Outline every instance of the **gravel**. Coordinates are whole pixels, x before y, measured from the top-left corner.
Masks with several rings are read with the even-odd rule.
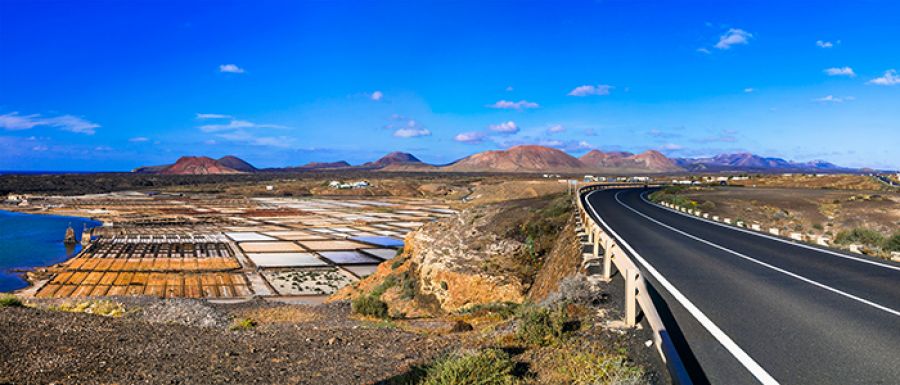
[[[223,316],[230,317],[233,310],[252,311],[254,306],[273,307],[269,304],[217,305],[185,301],[151,302],[144,304],[141,312],[118,318],[26,308],[0,308],[0,384],[107,384],[112,383],[191,384],[228,383],[253,384],[362,384],[374,383],[407,371],[413,365],[427,362],[451,348],[449,340],[442,337],[419,335],[380,325],[348,319],[348,307],[346,303],[317,306],[289,305],[317,314],[314,321],[287,323],[262,323],[254,329],[238,331],[204,325],[222,326]]]

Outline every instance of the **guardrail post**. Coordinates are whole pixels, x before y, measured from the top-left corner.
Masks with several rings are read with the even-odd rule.
[[[597,232],[598,234],[595,235],[593,241],[593,258],[597,258],[599,254],[600,243],[599,234],[600,229],[594,229],[593,231]]]
[[[636,278],[637,272],[626,269],[624,273],[625,283],[625,323],[627,327],[634,327],[636,323]]]
[[[615,243],[611,239],[607,239],[605,243],[604,249],[603,268],[603,280],[607,282],[611,279],[612,256],[612,248],[615,247]]]

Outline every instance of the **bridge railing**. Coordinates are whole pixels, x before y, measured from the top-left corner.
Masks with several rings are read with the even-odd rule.
[[[603,189],[650,187],[656,187],[656,185],[628,183],[630,184],[588,184],[574,189],[580,230],[586,235],[591,249],[590,255],[586,255],[585,265],[601,266],[600,273],[602,281],[610,282],[614,274],[613,267],[621,276],[625,285],[624,324],[628,327],[635,327],[640,312],[653,331],[653,341],[675,384],[693,384],[658,313],[649,294],[646,281],[641,270],[622,248],[614,237],[596,222],[584,206],[582,196],[592,191]]]

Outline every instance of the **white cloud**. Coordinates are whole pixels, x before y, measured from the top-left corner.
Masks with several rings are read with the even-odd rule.
[[[402,127],[394,131],[393,136],[400,138],[413,138],[417,137],[430,136],[431,132],[427,129],[414,120],[409,120],[406,127]]]
[[[137,143],[148,142],[149,140],[149,138],[145,137],[134,137],[129,139],[129,142]]]
[[[856,99],[852,96],[842,97],[837,97],[832,95],[828,95],[820,98],[813,99],[813,101],[823,103],[841,103],[845,101],[851,101]]]
[[[246,71],[242,68],[241,68],[234,64],[221,64],[223,65],[219,65],[219,71],[225,73],[243,73]]]
[[[458,134],[454,138],[454,140],[459,142],[471,144],[480,143],[483,141],[486,136],[486,134],[482,132],[467,132]]]
[[[754,88],[748,87],[743,90],[744,93],[752,93],[756,90]]]
[[[753,36],[752,34],[746,31],[741,29],[731,28],[725,34],[721,35],[719,41],[714,47],[721,50],[729,49],[732,45],[746,45]]]
[[[372,92],[370,96],[370,99],[374,101],[378,101],[382,100],[383,96],[384,96],[382,92],[377,90],[373,92]]]
[[[37,126],[44,126],[55,127],[65,131],[90,135],[95,134],[100,125],[72,115],[63,115],[55,117],[43,118],[38,114],[24,115],[19,115],[18,112],[12,112],[0,116],[0,128],[8,130],[21,130],[30,129]]]
[[[610,91],[613,87],[608,85],[583,85],[577,87],[568,93],[568,96],[576,96],[583,97],[581,96],[600,95],[609,95]]]
[[[554,124],[547,129],[547,132],[552,134],[553,133],[559,133],[565,131],[565,127],[563,125],[559,124]]]
[[[675,151],[680,150],[685,148],[681,145],[673,143],[666,143],[659,147],[660,150]]]
[[[705,54],[711,54],[711,52],[709,49],[702,47],[695,50],[697,51],[697,52]]]
[[[505,91],[510,92],[512,92],[514,90],[513,86],[510,85],[505,88]]]
[[[493,104],[488,106],[489,107],[497,109],[513,109],[518,110],[538,108],[540,106],[534,102],[530,102],[526,100],[514,101],[500,100]]]
[[[821,48],[833,48],[835,44],[840,44],[840,40],[839,40],[835,43],[833,43],[829,41],[817,40],[815,45]]]
[[[286,126],[270,124],[258,124],[253,122],[231,118],[230,118],[229,122],[224,124],[208,124],[199,126],[200,130],[204,132],[215,132],[228,131],[251,128],[273,128],[282,129],[287,128]]]
[[[856,75],[852,68],[844,66],[846,67],[834,67],[825,69],[824,71],[827,75],[832,76],[842,76],[855,77]]]
[[[229,119],[233,117],[230,115],[219,114],[209,113],[197,113],[196,116],[197,119]]]
[[[888,86],[900,84],[900,77],[897,76],[897,72],[894,68],[889,70],[885,71],[883,76],[870,80],[867,84],[881,85]]]
[[[518,127],[514,121],[507,121],[499,124],[490,125],[489,127],[491,131],[506,134],[513,134],[519,131]]]

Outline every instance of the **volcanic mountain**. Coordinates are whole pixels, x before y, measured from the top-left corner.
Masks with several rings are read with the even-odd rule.
[[[684,171],[675,162],[656,150],[649,150],[639,154],[634,154],[627,152],[611,152],[605,153],[598,150],[592,150],[578,159],[589,168],[601,170],[615,170],[637,172],[661,172]]]
[[[170,175],[194,175],[217,174],[238,174],[242,172],[225,166],[213,159],[208,157],[203,157],[185,156],[180,158],[173,164],[165,168],[158,172],[159,174]]]
[[[548,171],[561,172],[574,172],[586,169],[585,165],[579,160],[560,150],[542,146],[532,145],[522,145],[503,150],[487,151],[475,154],[459,160],[452,164],[441,168],[442,171],[465,172],[544,172]]]
[[[259,170],[249,163],[235,156],[229,155],[218,159],[217,162],[221,165],[231,169],[243,172],[254,172]]]
[[[846,170],[848,169],[823,161],[819,160],[808,162],[795,162],[773,157],[763,157],[750,153],[736,153],[732,154],[722,154],[706,158],[683,158],[675,160],[678,165],[691,171],[715,171],[732,170],[759,171],[763,172],[768,171],[791,170],[800,171],[804,170],[813,171],[827,171]]]
[[[400,165],[407,166],[428,166],[412,154],[401,152],[392,152],[373,162],[368,162],[359,166],[360,168],[373,169],[383,169],[387,167]]]

